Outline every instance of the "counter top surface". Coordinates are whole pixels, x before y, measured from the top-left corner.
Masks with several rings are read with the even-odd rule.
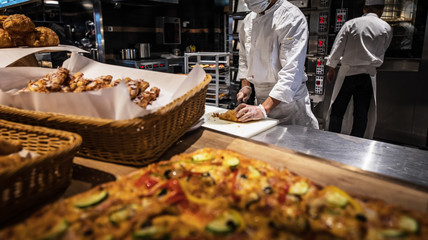
[[[322,186],[334,185],[346,191],[359,195],[379,199],[419,211],[428,212],[428,195],[427,180],[423,173],[427,172],[428,153],[423,151],[380,142],[296,126],[277,126],[249,139],[228,134],[201,127],[187,133],[183,136],[160,157],[158,161],[167,160],[176,154],[193,152],[198,149],[206,147],[231,150],[250,157],[264,161],[279,169],[286,168],[299,175],[306,177]],[[73,174],[70,185],[47,202],[39,204],[35,207],[13,217],[9,224],[21,221],[47,203],[86,191],[98,185],[115,180],[136,170],[142,166],[130,166],[107,162],[76,156],[73,161]]]
[[[276,126],[270,129],[252,137],[251,139],[290,149],[310,155],[334,161],[362,169],[363,170],[399,179],[419,186],[428,190],[428,151],[361,138],[299,126]]]

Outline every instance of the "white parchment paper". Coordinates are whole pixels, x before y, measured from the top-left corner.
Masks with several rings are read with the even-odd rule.
[[[20,59],[28,55],[36,53],[47,52],[67,51],[74,52],[83,52],[87,53],[87,51],[74,46],[68,45],[57,45],[59,46],[43,47],[29,47],[25,46],[13,48],[0,48],[0,67],[6,67]]]
[[[158,99],[145,109],[141,108],[130,100],[129,94],[126,85],[123,81],[116,87],[87,92],[75,93],[32,93],[34,92],[16,94],[16,92],[26,86],[30,80],[35,80],[39,79],[50,72],[55,72],[56,69],[41,68],[33,67],[16,67],[0,68],[0,104],[28,110],[59,113],[110,119],[119,120],[129,119],[143,116],[156,111],[169,103],[185,94],[204,80],[206,73],[201,67],[197,66],[187,75],[182,75],[143,70],[100,63],[80,55],[76,52],[73,52],[70,58],[64,62],[63,67],[69,69],[71,73],[82,72],[86,78],[94,78],[105,75],[112,75],[114,79],[129,77],[133,79],[143,79],[151,84],[149,88],[156,86],[161,90]]]

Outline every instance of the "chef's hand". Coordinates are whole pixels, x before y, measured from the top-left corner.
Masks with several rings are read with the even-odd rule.
[[[329,67],[329,69],[327,73],[327,79],[329,83],[332,83],[335,77],[335,68]]]
[[[261,104],[257,106],[252,105],[248,105],[244,103],[242,103],[236,108],[238,121],[242,122],[246,122],[250,121],[264,119],[268,117],[264,108]]]
[[[245,102],[243,103],[247,102],[251,95],[252,91],[251,87],[249,86],[245,86],[241,88],[237,94],[237,101],[238,103]]]

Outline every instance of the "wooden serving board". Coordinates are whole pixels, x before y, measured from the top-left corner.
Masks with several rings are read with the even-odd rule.
[[[286,168],[295,173],[305,177],[322,186],[334,185],[354,195],[370,198],[376,198],[392,204],[396,204],[414,210],[428,213],[428,190],[420,189],[401,181],[365,171],[351,166],[320,158],[315,157],[276,146],[234,136],[203,128],[200,128],[186,134],[161,157],[160,160],[168,160],[174,155],[186,152],[192,152],[198,149],[206,147],[231,150],[252,158],[264,161],[278,168]],[[75,158],[75,163],[107,172],[117,177],[123,176],[135,170],[135,167],[126,166],[81,158]]]
[[[224,134],[206,129],[197,130],[193,135],[185,135],[183,140],[170,149],[172,150],[161,158],[166,160],[176,154],[183,152],[192,152],[200,148],[208,147],[232,150],[248,157],[264,161],[278,168],[286,168],[295,173],[305,177],[322,186],[334,185],[354,195],[370,198],[379,199],[392,204],[396,204],[414,210],[428,213],[428,191],[418,189],[401,181],[365,171],[351,166],[297,152],[287,149],[268,144]]]

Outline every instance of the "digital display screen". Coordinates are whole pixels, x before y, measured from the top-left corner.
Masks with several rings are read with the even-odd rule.
[[[320,13],[319,17],[319,21],[318,32],[322,33],[327,32],[328,32],[328,14],[327,12],[324,12]]]
[[[20,5],[33,2],[38,1],[36,0],[1,0],[0,3],[0,8],[11,7],[15,5]]]

